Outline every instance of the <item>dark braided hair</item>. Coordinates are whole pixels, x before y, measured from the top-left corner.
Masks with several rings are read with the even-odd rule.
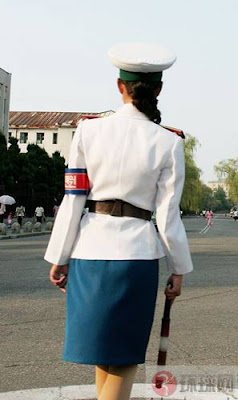
[[[162,82],[155,82],[137,81],[133,82],[131,81],[122,81],[125,85],[128,93],[132,99],[132,103],[139,111],[143,113],[152,121],[157,124],[160,124],[161,120],[161,112],[157,109],[157,105],[158,101],[156,97],[156,91],[161,83]]]

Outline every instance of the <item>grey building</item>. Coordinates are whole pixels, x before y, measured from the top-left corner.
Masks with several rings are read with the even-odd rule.
[[[0,68],[0,133],[3,133],[5,136],[7,140],[8,137],[8,126],[9,116],[10,96],[11,75],[11,74]]]

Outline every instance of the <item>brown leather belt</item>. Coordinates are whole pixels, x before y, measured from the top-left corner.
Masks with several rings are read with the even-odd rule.
[[[112,216],[121,217],[125,216],[137,218],[150,221],[152,215],[151,211],[140,208],[133,205],[122,200],[117,199],[115,200],[109,200],[99,201],[87,200],[85,207],[89,208],[89,212],[92,212],[104,214],[108,214]]]

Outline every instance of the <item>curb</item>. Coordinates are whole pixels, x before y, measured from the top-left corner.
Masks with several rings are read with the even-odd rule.
[[[24,237],[30,237],[35,236],[50,235],[51,233],[51,231],[47,231],[49,232],[37,232],[21,233],[9,235],[2,235],[0,236],[0,240],[12,239]]]
[[[97,397],[96,392],[96,385],[81,385],[79,386],[74,386],[56,387],[36,389],[22,390],[11,392],[0,393],[0,400],[90,400],[96,400]],[[234,393],[214,392],[199,393],[197,392],[192,393],[190,392],[176,394],[173,398],[169,396],[170,400],[231,400],[236,398],[237,393],[236,389]],[[147,399],[156,400],[162,400],[165,398],[158,395],[153,392],[151,384],[140,384],[138,383],[133,385],[131,400]]]

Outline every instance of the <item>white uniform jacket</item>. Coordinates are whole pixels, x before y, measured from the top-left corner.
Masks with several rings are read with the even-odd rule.
[[[65,195],[58,212],[48,247],[44,258],[51,263],[60,265],[67,264],[71,258],[102,260],[153,259],[161,258],[166,255],[171,272],[178,274],[185,274],[193,269],[185,230],[181,220],[179,206],[184,180],[184,157],[183,140],[177,135],[150,121],[144,114],[140,112],[131,103],[125,105],[114,114],[108,117],[82,121],[76,130],[71,147],[68,168],[86,168],[90,183],[90,192],[87,198],[95,200],[121,199],[138,207],[151,211],[155,211],[160,240],[152,222],[130,217],[120,217],[86,212],[82,218],[82,214],[86,200],[86,196],[69,194]]]

